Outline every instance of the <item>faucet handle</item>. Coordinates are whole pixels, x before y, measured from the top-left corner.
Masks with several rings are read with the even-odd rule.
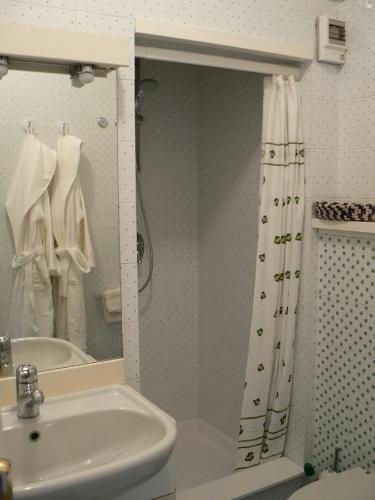
[[[37,389],[38,390],[34,390],[31,394],[31,397],[30,406],[43,404],[44,400],[44,395],[42,391]]]
[[[37,369],[34,365],[28,364],[23,364],[19,366],[18,365],[16,372],[16,377],[17,383],[25,384],[29,384],[34,383],[38,381],[38,376]]]

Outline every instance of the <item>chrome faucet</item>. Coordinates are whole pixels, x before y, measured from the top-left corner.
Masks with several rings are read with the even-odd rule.
[[[0,377],[13,376],[13,367],[12,352],[11,341],[8,337],[0,336]]]
[[[37,369],[34,365],[23,364],[18,367],[16,371],[17,399],[17,414],[19,418],[36,418],[39,414],[39,407],[44,401],[44,395],[38,388],[38,378]]]

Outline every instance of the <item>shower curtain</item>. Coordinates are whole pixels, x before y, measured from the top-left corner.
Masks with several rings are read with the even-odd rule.
[[[302,140],[300,103],[297,86],[292,76],[285,80],[280,76],[265,79],[264,88],[261,176],[261,193],[256,273],[249,347],[238,444],[237,469],[243,469],[258,464],[263,460],[282,455],[288,426],[293,370],[296,315],[300,274],[302,234],[304,210],[304,148]]]

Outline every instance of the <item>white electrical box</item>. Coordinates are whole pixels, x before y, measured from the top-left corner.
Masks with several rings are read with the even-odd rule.
[[[329,18],[326,14],[318,18],[317,23],[317,35],[318,39],[317,44],[318,56],[318,62],[322,62],[336,64],[344,64],[346,60],[347,43],[346,38],[346,23],[338,20]]]

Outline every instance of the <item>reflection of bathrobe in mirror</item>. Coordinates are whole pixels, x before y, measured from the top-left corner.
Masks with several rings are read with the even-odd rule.
[[[58,262],[55,255],[51,224],[50,206],[48,188],[54,174],[56,165],[56,153],[42,144],[34,135],[28,134],[24,140],[18,165],[6,202],[6,208],[11,227],[15,250],[15,255],[12,261],[12,266],[14,270],[14,281],[7,335],[12,338],[34,336],[53,336],[53,307],[50,275],[58,274]]]
[[[85,206],[78,175],[78,170],[82,141],[72,136],[64,136],[59,139],[57,151],[57,164],[55,176],[52,187],[51,202],[52,221],[53,233],[57,244],[56,253],[60,262],[61,272],[55,306],[55,318],[56,336],[70,341],[83,350],[86,350],[86,327],[85,304],[83,281],[83,273],[89,273],[94,266],[93,252],[88,227]]]

